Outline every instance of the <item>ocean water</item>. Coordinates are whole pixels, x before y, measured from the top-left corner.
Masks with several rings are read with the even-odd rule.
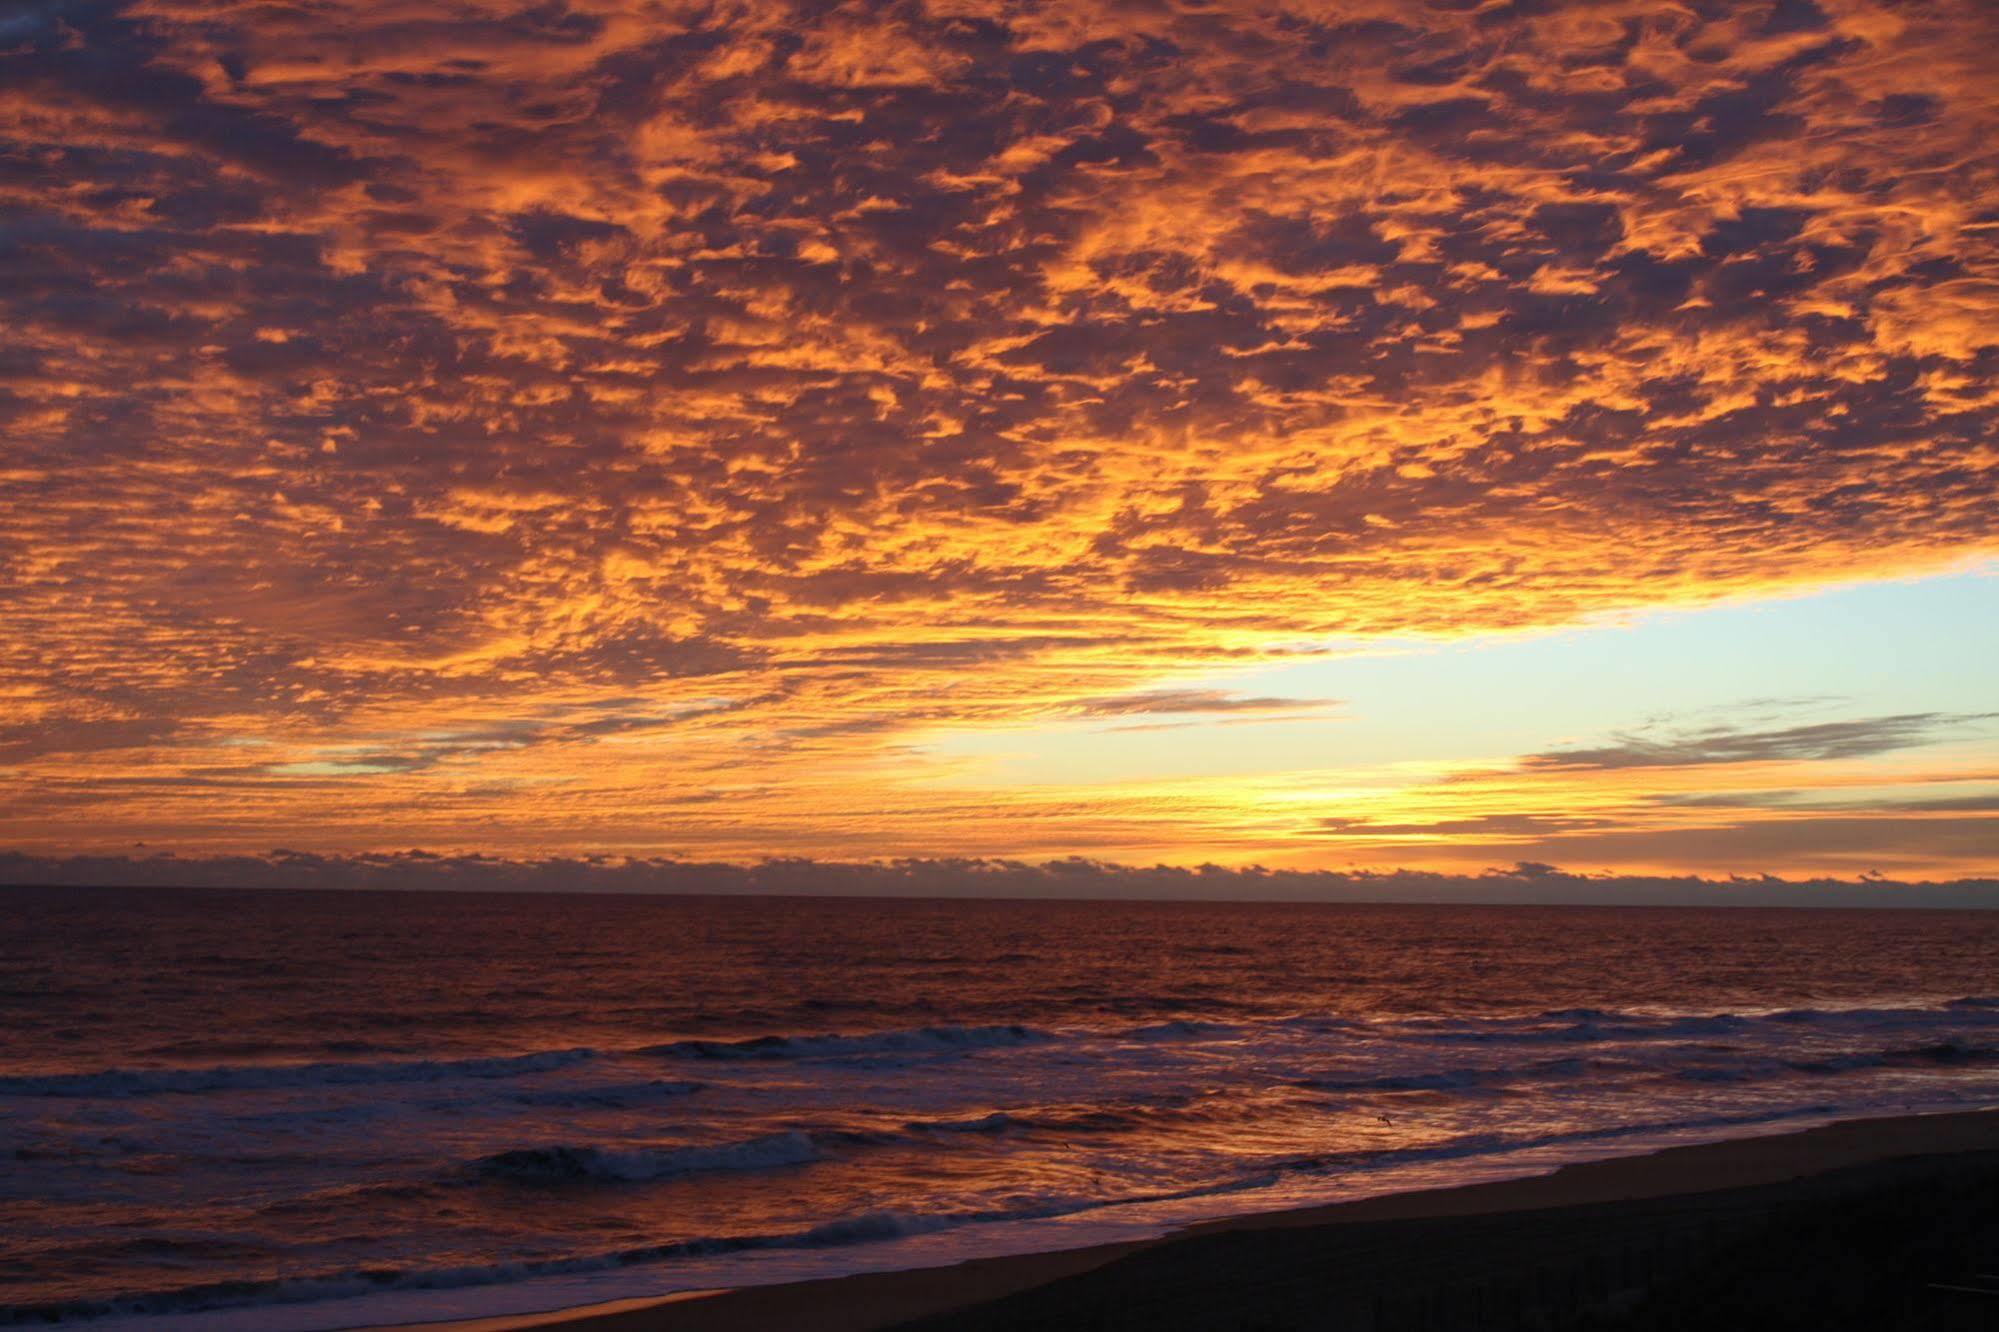
[[[1145,1235],[1203,1217],[1551,1168],[1560,1162],[1859,1115],[1999,1105],[1999,914],[589,897],[430,894],[53,891],[0,889],[0,1323],[308,1329],[550,1308],[589,1301],[926,1263]]]

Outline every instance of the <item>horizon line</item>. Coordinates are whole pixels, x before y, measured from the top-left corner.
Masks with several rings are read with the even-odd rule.
[[[1176,901],[1410,905],[1744,907],[1823,909],[1999,909],[1999,878],[1903,879],[1865,873],[1851,877],[1575,871],[1533,861],[1463,870],[1132,864],[1074,856],[1033,861],[998,857],[886,857],[862,861],[775,856],[748,862],[629,856],[502,857],[490,853],[362,852],[337,855],[276,849],[269,852],[206,855],[91,853],[57,856],[0,849],[0,888],[57,890],[428,892],[964,901]]]

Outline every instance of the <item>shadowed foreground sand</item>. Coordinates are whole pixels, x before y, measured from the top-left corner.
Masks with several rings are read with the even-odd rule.
[[[588,1308],[541,1316],[425,1325],[425,1332],[488,1332],[540,1326],[570,1332],[858,1332],[905,1327],[911,1332],[997,1332],[1001,1329],[1377,1329],[1381,1332],[1481,1329],[1855,1328],[1873,1331],[1999,1327],[1999,1111],[1849,1121],[1795,1133],[1688,1147],[1567,1167],[1545,1176],[1396,1195],[1209,1223],[1148,1242]]]

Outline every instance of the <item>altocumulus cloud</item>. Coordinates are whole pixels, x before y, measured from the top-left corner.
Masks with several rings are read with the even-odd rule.
[[[883,845],[980,816],[970,798],[861,799],[851,775],[917,730],[1160,706],[1156,683],[1323,637],[1552,625],[1606,609],[1934,566],[1992,546],[1999,386],[1999,12],[1983,0],[1714,0],[1466,7],[1369,0],[1137,6],[1103,0],[822,4],[467,0],[305,7],[229,0],[17,6],[0,28],[0,600],[8,836],[54,845],[172,827],[238,847],[309,820],[346,846],[398,829],[505,828],[538,845],[830,846],[828,827]],[[653,717],[723,697],[732,707],[615,735],[550,723],[481,739],[482,718],[549,717],[613,694]],[[267,743],[227,801],[197,779],[241,738]],[[1683,742],[1707,754],[1875,743],[1823,736]],[[1629,744],[1595,761],[1659,761]],[[475,736],[390,746],[379,736]]]

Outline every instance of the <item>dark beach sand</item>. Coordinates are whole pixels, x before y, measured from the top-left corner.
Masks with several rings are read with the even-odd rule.
[[[542,1316],[426,1326],[425,1332],[488,1332],[537,1326],[572,1332],[870,1332],[995,1332],[999,1329],[1395,1329],[1869,1329],[1999,1329],[1999,1111],[1845,1121],[1814,1129],[1574,1165],[1537,1177],[1407,1193],[1203,1224],[1154,1241],[589,1308]]]

